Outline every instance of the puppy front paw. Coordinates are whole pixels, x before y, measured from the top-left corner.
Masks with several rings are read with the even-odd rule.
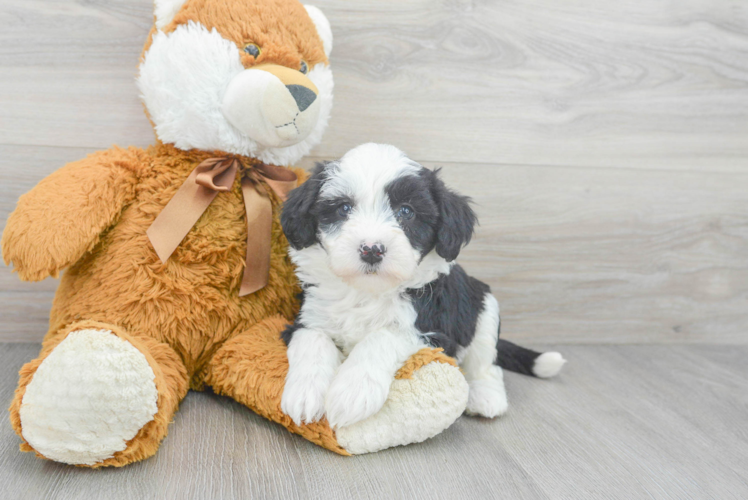
[[[320,420],[325,415],[325,395],[329,382],[321,377],[310,374],[295,373],[288,375],[281,401],[281,408],[284,413],[291,417],[295,424],[299,426]]]
[[[336,428],[348,426],[365,419],[379,411],[386,401],[393,378],[386,373],[372,372],[356,366],[348,367],[344,364],[330,385],[325,404],[327,418],[331,427]]]

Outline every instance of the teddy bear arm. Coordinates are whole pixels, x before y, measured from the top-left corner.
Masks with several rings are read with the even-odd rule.
[[[75,262],[96,245],[102,232],[115,223],[123,208],[133,199],[138,178],[137,173],[142,165],[142,156],[135,150],[124,150],[114,149],[93,154],[82,160],[70,163],[48,176],[30,191],[21,197],[14,212],[9,216],[1,241],[3,256],[6,265],[12,262],[21,279],[25,281],[39,281],[49,276],[56,277],[59,271]]]

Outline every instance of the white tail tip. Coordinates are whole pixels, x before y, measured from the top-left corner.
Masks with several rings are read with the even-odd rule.
[[[534,362],[533,369],[534,375],[540,378],[549,378],[558,374],[566,362],[566,361],[559,352],[545,352],[536,358]]]

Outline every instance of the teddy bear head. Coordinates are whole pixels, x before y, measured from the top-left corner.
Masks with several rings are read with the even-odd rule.
[[[333,78],[328,59],[332,46],[332,35],[328,21],[318,8],[302,4],[295,0],[154,0],[155,24],[145,45],[137,80],[142,99],[159,140],[185,150],[196,149],[251,156],[270,164],[289,165],[297,161],[319,143],[327,123],[332,105]]]

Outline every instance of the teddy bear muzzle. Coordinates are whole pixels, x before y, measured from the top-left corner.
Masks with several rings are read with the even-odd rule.
[[[319,91],[312,81],[299,71],[275,64],[262,64],[243,71],[234,77],[227,86],[222,103],[222,111],[227,120],[235,127],[255,141],[266,147],[283,147],[293,145],[305,139],[313,129],[318,120],[320,107]]]

